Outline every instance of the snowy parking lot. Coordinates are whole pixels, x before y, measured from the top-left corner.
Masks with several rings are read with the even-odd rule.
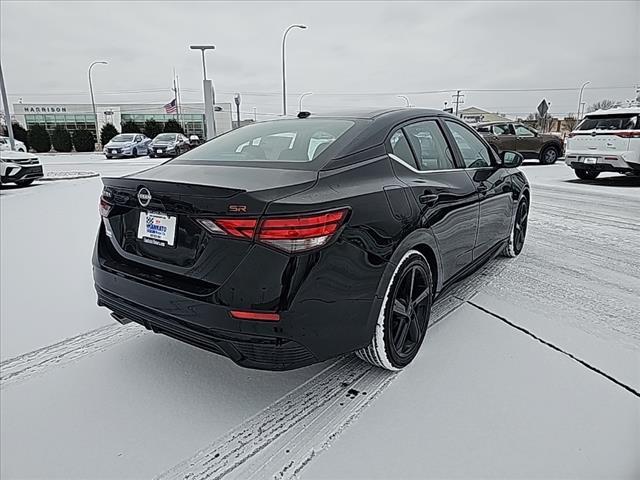
[[[129,324],[124,327],[112,320],[106,309],[97,307],[91,272],[91,254],[99,220],[97,205],[102,185],[100,177],[39,183],[28,189],[5,187],[0,191],[1,239],[1,436],[1,478],[437,478],[448,477],[639,478],[640,463],[640,179],[607,174],[592,182],[580,182],[563,163],[545,166],[529,161],[522,168],[533,185],[529,233],[522,255],[515,259],[497,258],[435,303],[430,328],[417,359],[405,371],[395,374],[372,367],[352,355],[290,372],[264,372],[240,368],[229,360]],[[45,172],[92,171],[105,176],[127,174],[161,162],[147,158],[107,160],[100,154],[42,156]]]

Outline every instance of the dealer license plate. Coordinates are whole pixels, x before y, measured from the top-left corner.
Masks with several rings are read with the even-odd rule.
[[[113,154],[117,154],[117,150],[112,150],[111,153]]]
[[[157,153],[159,154],[163,153],[163,149],[157,149],[156,152]]]
[[[596,164],[597,162],[597,157],[581,157],[581,161],[586,164]]]
[[[156,212],[147,212],[141,211],[140,214],[137,238],[149,243],[162,246],[173,246],[175,241],[176,221],[176,217]]]

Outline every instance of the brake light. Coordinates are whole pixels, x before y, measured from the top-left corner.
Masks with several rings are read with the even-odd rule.
[[[257,240],[274,246],[282,250],[292,253],[312,249],[326,244],[339,229],[342,225],[348,213],[347,208],[335,211],[316,214],[292,217],[266,218],[261,223],[257,235]]]
[[[100,197],[99,206],[99,211],[101,216],[103,217],[107,217],[113,207],[113,205],[107,201],[103,196]]]
[[[230,314],[233,318],[247,320],[275,321],[280,321],[280,314],[273,312],[263,312],[251,311],[235,310],[231,310]]]
[[[623,131],[615,133],[615,135],[624,138],[640,138],[640,130],[635,130],[633,131]]]
[[[200,219],[196,220],[211,233],[249,239],[254,239],[259,242],[268,244],[290,253],[298,252],[315,248],[324,245],[337,233],[347,217],[349,209],[341,209],[328,212],[286,217],[266,217],[260,222],[254,218],[232,218]]]

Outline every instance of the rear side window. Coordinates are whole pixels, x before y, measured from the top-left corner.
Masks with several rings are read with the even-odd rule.
[[[418,123],[412,124],[405,127],[405,131],[410,144],[413,148],[418,160],[420,170],[436,170],[451,169],[455,168],[450,150],[442,133],[438,124],[434,121],[424,121]]]
[[[590,116],[586,118],[578,125],[577,130],[640,130],[640,121],[638,115],[629,114],[627,115],[608,115]]]
[[[458,123],[447,120],[445,120],[462,155],[464,163],[466,168],[475,168],[491,166],[491,158],[487,147],[469,130]]]
[[[408,165],[414,168],[417,168],[412,152],[407,139],[402,129],[398,129],[391,137],[390,142],[392,153],[399,158]]]
[[[341,119],[289,119],[258,123],[234,130],[211,140],[203,145],[188,152],[179,157],[180,161],[188,160],[195,161],[241,161],[288,162],[309,162],[316,158],[327,148],[354,125],[354,121]]]

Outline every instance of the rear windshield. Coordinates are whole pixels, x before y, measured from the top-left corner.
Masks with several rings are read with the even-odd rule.
[[[232,131],[211,140],[203,145],[180,156],[180,160],[206,161],[291,162],[310,162],[320,155],[324,150],[354,125],[354,121],[341,119],[287,119],[248,125]]]
[[[608,115],[590,116],[586,118],[578,125],[577,130],[636,130],[640,129],[640,122],[637,114],[628,114],[624,115]]]

